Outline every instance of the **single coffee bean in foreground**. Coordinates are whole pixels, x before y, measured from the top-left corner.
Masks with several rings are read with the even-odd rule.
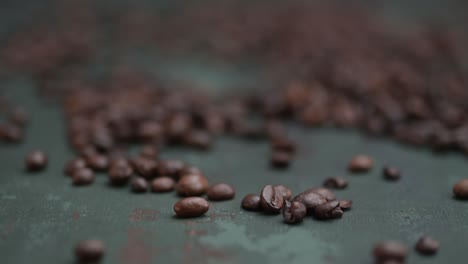
[[[75,255],[79,263],[85,264],[98,263],[102,258],[105,252],[105,247],[102,241],[96,240],[92,239],[94,240],[86,240],[79,243],[75,248]]]
[[[273,186],[273,187],[282,193],[285,200],[290,200],[292,196],[292,194],[291,190],[287,187],[283,185],[277,185]]]
[[[77,169],[73,172],[71,176],[73,185],[78,186],[82,186],[91,184],[94,180],[95,179],[95,175],[94,171],[88,168],[80,168],[82,169]]]
[[[345,178],[341,177],[332,177],[328,178],[324,181],[323,186],[327,188],[338,189],[343,189],[347,187],[348,186],[348,182]]]
[[[169,177],[159,177],[155,179],[154,179],[151,184],[151,190],[154,192],[161,193],[170,192],[174,190],[176,184],[174,180],[175,179],[173,179]]]
[[[48,164],[48,157],[43,151],[37,150],[31,152],[26,156],[25,161],[26,169],[29,171],[33,172],[40,171],[46,168]]]
[[[189,174],[191,175],[186,175],[181,178],[178,182],[176,186],[177,193],[181,196],[186,196],[184,197],[193,196],[199,196],[205,194],[208,189],[209,185],[208,181],[204,176],[196,174]]]
[[[315,207],[314,212],[314,216],[318,219],[325,220],[332,219],[341,218],[343,214],[343,210],[341,209],[340,204],[338,201],[331,201],[324,204]]]
[[[298,195],[291,200],[300,202],[305,205],[306,208],[308,213],[311,214],[317,206],[327,203],[327,199],[321,195],[317,193],[313,192],[307,192],[307,191]]]
[[[133,192],[138,193],[143,193],[148,191],[148,187],[149,187],[148,183],[144,178],[140,177],[137,177],[133,178],[130,185]]]
[[[401,175],[401,173],[399,169],[395,167],[389,166],[385,166],[383,169],[383,175],[386,180],[392,181],[396,181],[400,179]]]
[[[464,200],[468,200],[468,179],[464,179],[459,181],[453,186],[453,191],[454,195],[457,199]]]
[[[219,201],[230,200],[234,198],[235,194],[235,190],[231,185],[223,183],[219,183],[221,184],[216,184],[210,187],[207,192],[208,199],[214,201]]]
[[[354,157],[353,158],[349,163],[348,167],[349,171],[354,172],[366,172],[373,168],[373,163],[374,163],[372,158],[368,156],[364,155],[358,155]]]
[[[177,202],[174,206],[174,211],[177,217],[184,218],[198,217],[204,215],[209,209],[209,204],[205,199],[198,197],[189,197],[181,200]]]
[[[284,199],[283,192],[275,188],[271,185],[266,185],[262,190],[260,196],[261,206],[263,210],[267,213],[274,214],[279,214],[283,205]]]
[[[395,261],[403,263],[408,253],[408,249],[402,244],[398,242],[394,241],[383,241],[385,242],[381,242],[375,246],[373,250],[373,254],[377,263],[382,263],[385,261]]]
[[[241,205],[242,208],[249,211],[261,211],[262,208],[261,207],[260,196],[253,194],[247,194],[243,199]]]
[[[432,255],[436,254],[439,249],[440,245],[440,242],[432,238],[427,236],[422,236],[418,241],[415,247],[416,251],[417,251],[421,254],[426,255]]]
[[[71,160],[65,165],[64,172],[66,175],[71,176],[74,172],[75,171],[79,169],[86,168],[86,163],[84,159],[80,158],[76,158]]]
[[[336,200],[336,195],[330,190],[326,188],[319,187],[317,188],[312,188],[305,191],[306,192],[311,192],[319,194],[327,199],[327,201],[332,201]]]
[[[290,224],[296,224],[302,222],[303,218],[306,216],[307,212],[305,205],[300,202],[295,201],[291,202],[285,200],[283,205],[282,212],[283,219],[285,223]]]

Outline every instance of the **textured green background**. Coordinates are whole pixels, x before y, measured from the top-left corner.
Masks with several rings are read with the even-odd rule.
[[[24,145],[0,145],[0,264],[35,263],[74,263],[72,249],[77,241],[94,237],[103,240],[108,248],[104,263],[306,263],[372,263],[370,252],[375,243],[384,239],[400,240],[411,248],[422,234],[428,234],[440,240],[442,245],[439,255],[429,258],[420,256],[412,251],[407,263],[465,263],[468,255],[468,203],[452,199],[451,188],[456,181],[468,175],[468,159],[458,154],[433,155],[429,150],[406,147],[387,139],[371,139],[352,131],[342,131],[329,128],[317,129],[306,129],[290,126],[291,136],[301,142],[297,158],[288,171],[273,171],[268,165],[268,146],[265,142],[255,143],[223,137],[217,141],[213,150],[209,152],[166,150],[161,156],[181,159],[200,167],[211,182],[229,182],[237,188],[237,197],[234,201],[214,203],[206,217],[182,221],[173,217],[172,206],[178,199],[174,194],[131,194],[128,188],[110,188],[104,175],[98,177],[94,185],[75,189],[62,173],[62,166],[72,155],[64,136],[63,118],[56,107],[46,105],[33,93],[31,81],[25,77],[1,83],[6,95],[25,107],[32,115]],[[343,175],[351,182],[347,190],[337,191],[338,197],[352,199],[355,207],[340,220],[323,222],[308,218],[300,226],[283,225],[280,217],[246,212],[239,208],[240,201],[246,193],[257,193],[264,184],[286,184],[296,193],[312,186],[319,186],[326,176]],[[24,173],[23,158],[28,151],[37,148],[46,150],[50,157],[50,166],[45,172],[34,174]],[[357,153],[366,153],[375,157],[376,165],[372,172],[362,175],[349,175],[345,169],[349,159]],[[384,182],[379,169],[387,163],[400,167],[404,173],[401,181],[394,183]],[[209,82],[216,83],[229,74],[217,71],[206,75]],[[432,7],[442,12],[433,1]],[[190,69],[182,73],[190,76]]]

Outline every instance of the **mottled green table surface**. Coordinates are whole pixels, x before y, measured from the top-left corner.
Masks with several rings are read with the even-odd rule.
[[[468,202],[454,200],[451,193],[452,185],[458,180],[468,176],[468,159],[457,153],[436,155],[427,150],[404,146],[387,139],[368,138],[356,132],[337,130],[331,128],[309,129],[291,126],[290,133],[300,144],[297,158],[288,171],[271,170],[267,159],[269,147],[265,142],[254,143],[230,138],[220,138],[211,152],[201,152],[176,149],[162,152],[163,157],[181,159],[200,167],[211,182],[228,182],[237,188],[237,196],[233,201],[214,203],[205,217],[183,221],[173,217],[172,205],[178,200],[175,194],[132,194],[128,188],[112,188],[108,186],[106,177],[101,174],[92,186],[75,188],[62,173],[63,164],[73,156],[65,140],[63,117],[57,107],[44,104],[34,92],[31,81],[26,78],[18,78],[1,84],[7,96],[25,107],[32,116],[24,144],[0,146],[0,264],[45,263],[75,263],[72,250],[77,241],[97,237],[105,242],[107,250],[103,263],[142,263],[372,263],[371,250],[376,242],[386,239],[400,240],[412,248],[421,234],[428,234],[441,241],[441,250],[436,257],[421,257],[412,250],[407,263],[466,263],[468,256]],[[339,198],[353,199],[355,205],[342,219],[331,221],[318,221],[308,217],[300,226],[290,226],[283,224],[280,216],[268,216],[241,210],[239,204],[246,193],[258,193],[262,186],[268,184],[284,184],[291,187],[295,193],[313,186],[319,186],[325,177],[344,175],[350,182],[348,189],[336,192]],[[43,173],[31,174],[24,171],[23,159],[27,152],[37,148],[46,150],[50,158],[50,166]],[[351,175],[345,170],[348,161],[354,154],[365,153],[375,157],[376,165],[372,172],[361,175]],[[401,181],[392,183],[382,180],[381,167],[387,163],[400,167],[404,172]],[[433,10],[443,13],[446,9],[439,9],[433,2]],[[10,2],[6,1],[11,12],[15,11]]]

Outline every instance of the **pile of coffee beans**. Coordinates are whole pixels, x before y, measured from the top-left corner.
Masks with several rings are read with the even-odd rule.
[[[264,212],[266,214],[273,215],[282,214],[284,222],[288,224],[296,224],[301,222],[307,215],[311,215],[317,219],[322,220],[327,220],[341,218],[345,210],[351,209],[352,201],[348,200],[337,200],[335,195],[331,190],[324,188],[311,188],[293,197],[290,189],[283,185],[267,185],[261,190],[260,195],[250,194],[246,195],[242,200],[241,207],[248,211]]]
[[[409,253],[408,248],[403,244],[399,242],[395,241],[384,241],[379,243],[374,247],[373,251],[373,255],[375,259],[376,264],[392,263],[399,264],[403,264]],[[415,250],[419,253],[423,255],[432,255],[436,254],[440,246],[440,243],[432,238],[427,236],[422,236],[417,242],[415,246]]]

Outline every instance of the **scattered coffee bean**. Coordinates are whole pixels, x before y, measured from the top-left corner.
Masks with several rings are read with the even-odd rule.
[[[147,179],[150,179],[155,177],[159,174],[158,169],[158,163],[154,160],[142,157],[138,157],[133,160],[132,164],[134,169],[137,174]]]
[[[46,154],[42,151],[36,150],[37,151],[33,151],[28,154],[25,160],[26,167],[28,171],[38,171],[42,170],[47,167],[48,163],[48,159]]]
[[[262,190],[260,196],[260,200],[262,209],[267,213],[274,214],[280,213],[280,211],[283,205],[284,199],[283,192],[275,188],[271,185],[266,185]]]
[[[357,155],[351,160],[348,166],[348,169],[352,172],[365,172],[370,170],[373,166],[373,160],[369,156],[363,155]]]
[[[101,260],[105,252],[105,248],[104,243],[98,240],[86,240],[81,242],[76,246],[75,250],[75,254],[78,261],[80,263],[86,264],[97,263]]]
[[[292,159],[292,155],[290,153],[283,151],[273,151],[271,158],[271,163],[273,167],[278,168],[285,168],[289,166]]]
[[[318,188],[312,188],[305,191],[306,192],[313,192],[319,194],[325,198],[328,200],[326,201],[332,201],[336,200],[336,195],[330,190],[326,188],[322,188],[320,187]]]
[[[131,188],[133,192],[138,193],[143,193],[148,191],[148,183],[144,178],[140,177],[136,177],[132,179],[131,184]]]
[[[343,189],[347,187],[348,186],[348,182],[345,178],[341,177],[330,177],[332,178],[328,178],[323,182],[324,187],[335,189]]]
[[[340,208],[343,210],[347,210],[351,209],[352,205],[353,205],[353,201],[349,200],[339,200]]]
[[[463,179],[456,183],[453,187],[453,192],[456,198],[459,199],[464,200],[468,200],[468,179]]]
[[[174,190],[176,184],[174,180],[175,179],[173,179],[169,177],[159,177],[155,179],[154,179],[151,184],[151,188],[153,192],[163,193],[166,192],[170,192]]]
[[[318,219],[325,220],[332,219],[341,218],[343,214],[343,210],[341,209],[340,204],[338,201],[331,201],[317,206],[314,210],[314,216]]]
[[[209,209],[209,204],[205,199],[198,197],[189,197],[181,200],[177,202],[174,206],[174,211],[177,216],[178,217],[183,218],[198,217],[204,215]]]
[[[128,162],[121,160],[119,161],[115,160],[109,170],[108,174],[110,182],[113,185],[122,185],[126,184],[131,177],[133,173],[133,170]]]
[[[261,207],[260,196],[253,194],[247,194],[243,199],[241,205],[242,208],[249,211],[261,211],[262,208]]]
[[[313,213],[314,209],[318,206],[327,203],[327,199],[318,193],[306,191],[298,195],[292,199],[293,203],[295,201],[300,202],[305,205],[309,214]]]
[[[302,221],[305,216],[306,216],[307,212],[305,205],[300,202],[295,201],[291,202],[285,200],[283,205],[282,212],[283,219],[285,223],[290,224],[296,224]]]
[[[88,167],[96,171],[106,171],[108,168],[109,164],[109,160],[105,155],[99,154],[93,154],[86,157],[85,158],[86,162]]]
[[[205,194],[208,189],[209,185],[208,181],[207,180],[204,176],[196,174],[189,174],[191,175],[186,175],[181,178],[178,182],[176,186],[177,193],[181,196],[186,196],[184,197],[193,196],[199,196]]]
[[[401,173],[399,169],[395,167],[389,166],[385,166],[383,169],[383,174],[384,178],[390,181],[395,181],[400,179],[401,175]]]
[[[80,158],[76,158],[71,160],[66,164],[66,165],[64,169],[64,173],[69,176],[72,176],[73,172],[79,169],[86,168],[86,163],[84,159]]]
[[[216,184],[210,187],[207,192],[208,199],[214,201],[220,201],[229,200],[233,199],[235,195],[235,191],[233,187],[230,185],[223,183],[219,183],[221,184]]]
[[[77,169],[71,174],[73,186],[74,185],[79,186],[87,185],[91,184],[94,180],[95,178],[95,174],[91,169],[87,168],[79,168],[81,169]]]
[[[160,162],[159,171],[159,175],[169,176],[177,180],[184,175],[183,174],[183,173],[185,169],[186,165],[183,161],[177,160],[165,160]],[[194,173],[197,174],[199,173]]]
[[[285,200],[290,200],[292,196],[292,194],[291,190],[287,187],[283,185],[277,185],[273,186],[273,187],[282,193]]]
[[[0,140],[5,142],[14,143],[18,143],[22,141],[24,137],[23,129],[16,125],[12,124],[1,124],[0,127]]]
[[[427,236],[422,236],[418,241],[415,247],[415,248],[420,254],[427,255],[432,255],[436,254],[440,246],[440,243],[432,238]]]
[[[385,261],[396,261],[402,263],[404,262],[408,252],[407,248],[402,244],[398,242],[392,241],[385,241],[378,244],[374,247],[373,254],[375,258],[377,263],[382,263]]]

